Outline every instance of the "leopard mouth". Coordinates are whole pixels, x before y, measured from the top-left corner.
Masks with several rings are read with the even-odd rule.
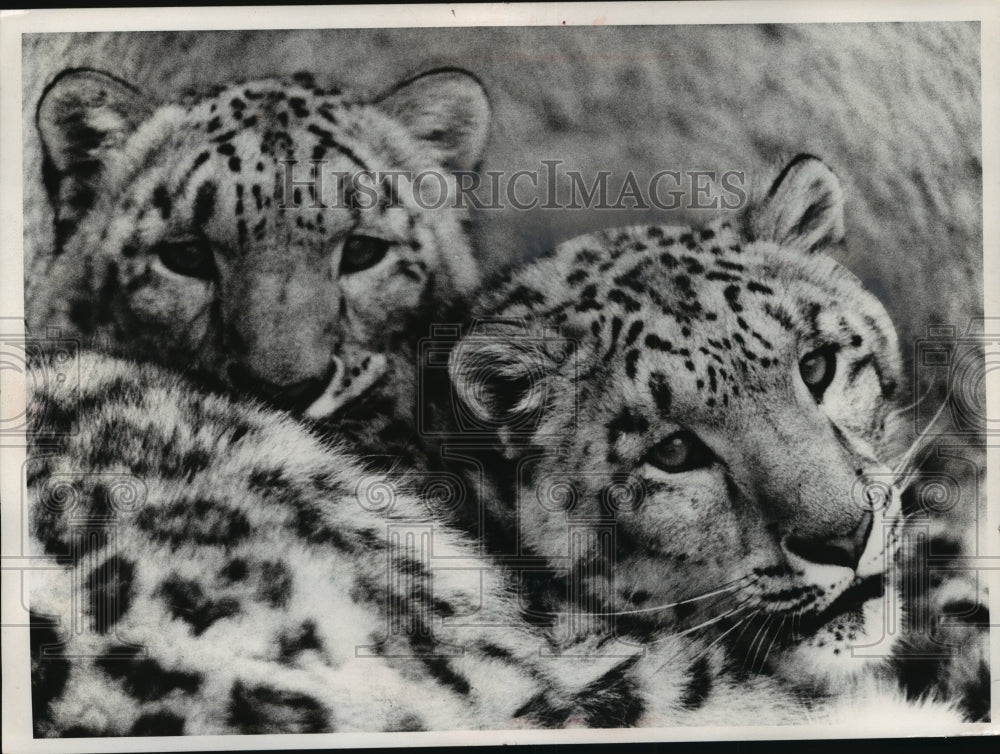
[[[334,421],[340,421],[348,419],[356,412],[364,415],[367,410],[367,406],[390,382],[392,377],[389,372],[383,371],[365,386],[365,390],[352,400],[340,402],[333,411],[320,419],[327,422]]]
[[[816,611],[796,611],[760,613],[751,618],[735,639],[734,650],[740,654],[737,648],[741,647],[752,668],[762,670],[769,656],[776,659],[779,655],[808,643],[824,628],[837,623],[850,624],[861,627],[865,620],[865,607],[873,600],[883,598],[886,586],[883,574],[877,574],[857,580],[840,594],[824,609]],[[756,660],[762,657],[759,668]]]
[[[798,642],[813,636],[822,628],[838,618],[849,617],[859,621],[863,620],[863,607],[872,600],[882,598],[885,593],[885,577],[881,574],[876,574],[857,580],[834,599],[829,606],[818,612],[800,614],[795,622],[794,636],[789,636],[790,643]]]
[[[364,369],[354,370],[349,374],[342,360],[334,356],[335,371],[322,393],[303,411],[306,417],[313,420],[330,419],[347,405],[368,393],[387,375],[388,364],[386,357],[380,353],[369,356]]]

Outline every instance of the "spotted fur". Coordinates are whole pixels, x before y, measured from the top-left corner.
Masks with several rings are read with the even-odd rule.
[[[55,210],[55,243],[49,269],[28,287],[28,318],[33,327],[55,328],[116,355],[199,372],[222,385],[319,418],[332,413],[384,375],[399,343],[414,340],[413,323],[435,316],[439,306],[476,286],[479,273],[462,226],[463,214],[447,205],[433,210],[407,187],[420,171],[435,171],[446,186],[454,186],[449,168],[474,168],[485,142],[490,108],[479,82],[464,72],[445,68],[415,77],[374,100],[314,85],[308,77],[237,83],[161,105],[110,73],[73,68],[55,77],[41,98],[36,119],[45,149],[43,177]]]

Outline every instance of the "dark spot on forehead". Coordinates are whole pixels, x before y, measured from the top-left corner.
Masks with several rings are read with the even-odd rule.
[[[195,224],[201,226],[206,224],[214,214],[216,193],[216,187],[214,183],[210,181],[206,181],[200,185],[197,191],[194,204],[193,220]]]
[[[672,396],[666,376],[662,373],[657,371],[650,374],[648,383],[649,389],[659,412],[663,414],[669,413],[672,401]]]
[[[743,308],[739,301],[740,287],[736,285],[729,285],[724,291],[724,295],[730,307],[734,312],[738,313],[743,311]]]
[[[711,271],[706,275],[706,279],[714,281],[733,282],[738,282],[742,280],[739,276],[727,272]]]
[[[168,192],[165,186],[161,184],[156,187],[153,192],[152,198],[153,206],[160,210],[161,216],[165,221],[170,217],[172,209],[172,202]]]
[[[751,280],[747,285],[747,289],[752,292],[767,294],[769,295],[774,293],[773,289],[766,285]]]
[[[629,313],[633,313],[638,312],[641,308],[639,302],[618,288],[614,288],[608,294],[608,300],[620,305]]]
[[[766,302],[764,308],[765,314],[778,323],[784,329],[788,331],[794,331],[795,327],[794,322],[791,316],[785,308],[779,304],[774,306]]]
[[[654,333],[648,333],[645,339],[645,345],[649,348],[666,352],[673,352],[673,346],[670,341],[664,340]]]
[[[625,366],[626,374],[629,379],[635,379],[637,372],[637,362],[640,355],[638,349],[631,349],[626,353]]]
[[[704,272],[704,268],[698,260],[690,256],[683,256],[682,260],[689,274],[693,275],[697,275]]]
[[[726,269],[736,271],[744,271],[745,267],[742,264],[722,259],[715,260],[716,266]]]
[[[755,330],[751,331],[752,336],[756,339],[768,350],[773,350],[773,344],[767,339]]]
[[[604,361],[608,361],[616,351],[620,334],[623,326],[623,322],[619,317],[615,316],[612,321],[610,345],[604,357]]]
[[[627,333],[624,345],[627,347],[631,346],[636,340],[643,329],[644,325],[641,320],[636,320],[631,324]]]

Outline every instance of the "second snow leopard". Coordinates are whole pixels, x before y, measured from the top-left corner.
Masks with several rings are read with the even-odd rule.
[[[415,324],[440,315],[439,307],[477,286],[478,269],[463,228],[464,212],[423,202],[408,181],[423,171],[433,171],[443,185],[454,185],[450,169],[473,168],[481,156],[489,126],[489,105],[481,85],[471,75],[451,68],[432,71],[403,82],[375,100],[317,86],[306,76],[235,83],[165,103],[108,73],[70,68],[49,83],[37,108],[37,124],[46,157],[40,172],[54,209],[55,236],[45,272],[27,281],[27,319],[39,336],[49,328],[120,357],[157,363],[209,378],[212,383],[317,418],[329,416],[388,373],[398,373],[399,348],[420,336]],[[361,177],[371,177],[364,198],[354,189]]]

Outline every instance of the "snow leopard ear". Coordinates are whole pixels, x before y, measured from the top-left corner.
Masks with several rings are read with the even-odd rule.
[[[746,229],[751,240],[766,240],[812,252],[827,246],[842,243],[844,236],[843,194],[837,176],[817,157],[807,154],[800,154],[787,163],[772,183],[764,199],[755,207],[750,210]]]
[[[509,448],[512,437],[518,433],[530,433],[546,401],[546,374],[566,356],[553,353],[544,339],[534,337],[522,323],[511,321],[481,323],[454,346],[449,359],[449,373],[455,393],[460,403],[459,423],[471,424],[478,429],[490,429],[496,431],[502,443]]]
[[[46,88],[38,104],[36,122],[44,150],[43,179],[57,215],[57,236],[64,239],[92,204],[95,186],[108,156],[121,147],[125,140],[152,112],[153,106],[139,91],[121,79],[102,71],[81,68],[64,70]]]
[[[440,156],[443,165],[453,170],[473,170],[480,160],[486,143],[491,117],[491,106],[481,82],[471,74],[459,69],[447,68],[429,71],[401,83],[379,101],[379,106],[403,125],[415,137],[433,147]]]

